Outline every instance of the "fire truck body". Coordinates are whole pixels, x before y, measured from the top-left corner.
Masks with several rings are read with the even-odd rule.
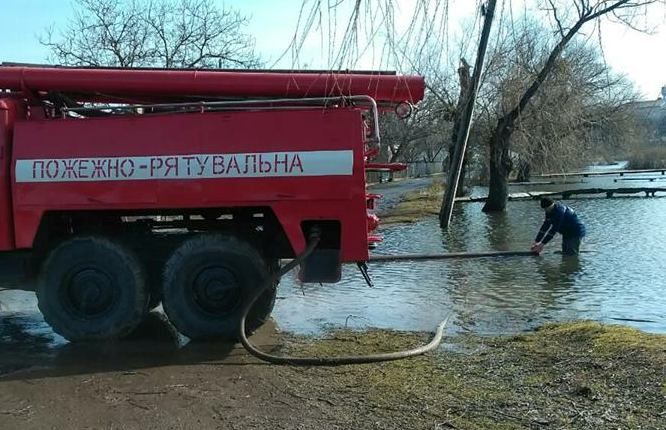
[[[303,281],[337,282],[342,262],[365,262],[368,257],[368,220],[365,181],[366,156],[377,135],[377,103],[386,106],[416,102],[424,95],[422,79],[392,75],[95,69],[2,66],[0,72],[0,121],[0,265],[14,269],[0,272],[5,278],[22,266],[25,279],[34,278],[41,311],[57,332],[73,340],[119,337],[132,330],[147,310],[162,300],[168,315],[179,330],[191,337],[233,337],[244,296],[276,270],[278,259],[293,258],[305,249],[308,236],[315,229],[322,237],[319,245],[300,270]],[[253,311],[250,326],[255,327],[269,315],[274,302],[274,288]]]
[[[141,117],[101,118],[78,120],[50,120],[28,121],[16,124],[15,131],[13,208],[16,228],[15,243],[16,248],[31,248],[44,214],[94,210],[132,213],[137,210],[171,213],[180,210],[193,211],[210,208],[270,208],[278,218],[296,253],[302,251],[304,243],[301,221],[320,219],[338,220],[345,228],[343,233],[349,246],[341,248],[343,262],[367,260],[367,244],[365,240],[364,161],[360,112],[348,110],[318,110],[298,111],[298,116],[289,111],[210,113],[202,115],[163,114]],[[3,249],[9,249],[10,243],[4,242]]]

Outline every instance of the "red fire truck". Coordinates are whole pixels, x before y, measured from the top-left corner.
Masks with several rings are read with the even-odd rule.
[[[376,196],[366,193],[365,171],[379,144],[378,112],[386,108],[406,112],[424,96],[423,78],[374,72],[213,71],[191,70],[84,68],[4,64],[0,68],[0,278],[4,285],[36,291],[40,310],[56,332],[73,341],[123,337],[136,327],[148,310],[160,303],[174,326],[189,338],[236,337],[243,301],[277,271],[280,259],[292,259],[305,249],[308,235],[316,231],[320,241],[301,266],[300,277],[305,282],[338,282],[341,264],[368,261],[368,247],[378,240],[372,233],[378,222],[367,211]],[[263,294],[247,319],[249,328],[256,328],[269,316],[275,300],[275,285]]]

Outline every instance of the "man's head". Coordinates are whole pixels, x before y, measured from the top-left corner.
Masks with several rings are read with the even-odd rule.
[[[541,198],[540,203],[541,208],[545,210],[547,213],[551,211],[553,209],[554,205],[554,201],[550,198],[544,197],[545,198]]]

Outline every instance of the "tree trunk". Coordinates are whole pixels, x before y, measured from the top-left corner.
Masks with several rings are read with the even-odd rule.
[[[391,151],[391,154],[389,159],[389,163],[395,163],[397,162],[401,152],[399,147],[397,150],[393,151]]]
[[[462,197],[465,195],[464,186],[465,178],[467,163],[467,156],[465,155],[456,192],[456,197]],[[448,167],[449,171],[455,168],[452,164],[451,160],[453,160],[454,156],[455,149],[455,145],[451,144],[449,147],[449,158]],[[452,140],[454,143],[457,138],[457,134],[454,130],[452,133]]]
[[[472,78],[470,83],[468,92],[463,99],[465,108],[460,121],[460,126],[458,130],[458,141],[455,148],[454,157],[455,169],[451,170],[447,182],[447,186],[439,213],[440,227],[447,228],[450,222],[462,168],[469,136],[476,98],[491,28],[496,4],[497,0],[488,0],[486,6],[482,7],[482,12],[484,16],[484,22],[480,40]]]
[[[464,187],[465,177],[466,173],[466,169],[467,157],[465,157],[461,170],[458,187],[456,191],[456,197],[463,197],[466,193]]]
[[[501,121],[489,142],[489,191],[487,200],[482,210],[486,212],[504,211],[508,198],[508,180],[512,167],[512,162],[509,153],[509,147],[511,134],[510,128],[505,121]]]
[[[470,67],[464,58],[461,58],[461,65],[458,70],[460,89],[458,101],[453,117],[453,124],[449,146],[449,162],[448,164],[449,172],[456,168],[455,151],[458,140],[458,136],[463,118],[466,101],[470,94],[471,80]],[[467,158],[466,154],[463,154],[463,162],[455,197],[460,197],[464,196],[464,181]]]
[[[517,176],[516,180],[519,182],[530,182],[531,170],[530,163],[524,160],[519,160],[518,165],[517,172]]]

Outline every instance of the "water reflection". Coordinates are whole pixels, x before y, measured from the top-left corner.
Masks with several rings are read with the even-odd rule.
[[[542,279],[545,286],[555,288],[562,290],[568,290],[575,285],[577,279],[582,271],[582,264],[581,257],[577,256],[570,256],[562,255],[559,261],[553,261],[542,259],[537,260],[536,268]]]
[[[455,206],[452,215],[452,222],[448,229],[440,229],[440,233],[442,237],[442,244],[444,248],[452,251],[461,252],[466,251],[469,240],[471,220],[467,211],[466,212],[462,206]]]
[[[205,364],[218,363],[224,360],[230,364],[229,357],[236,357],[244,363],[247,355],[239,351],[237,344],[224,342],[202,343],[190,342],[176,331],[161,312],[151,312],[130,337],[120,342],[86,343],[69,343],[56,336],[37,314],[23,313],[0,316],[0,346],[2,350],[0,357],[0,376],[3,380],[50,377],[77,374],[89,374],[113,371],[136,372],[149,367],[179,364]],[[272,322],[261,329],[265,332],[273,333],[276,329]],[[255,335],[260,340],[268,337],[265,333]]]
[[[513,229],[509,216],[506,212],[502,212],[498,213],[490,213],[486,214],[487,220],[485,224],[487,238],[491,249],[496,250],[510,250],[507,248],[512,243]]]

